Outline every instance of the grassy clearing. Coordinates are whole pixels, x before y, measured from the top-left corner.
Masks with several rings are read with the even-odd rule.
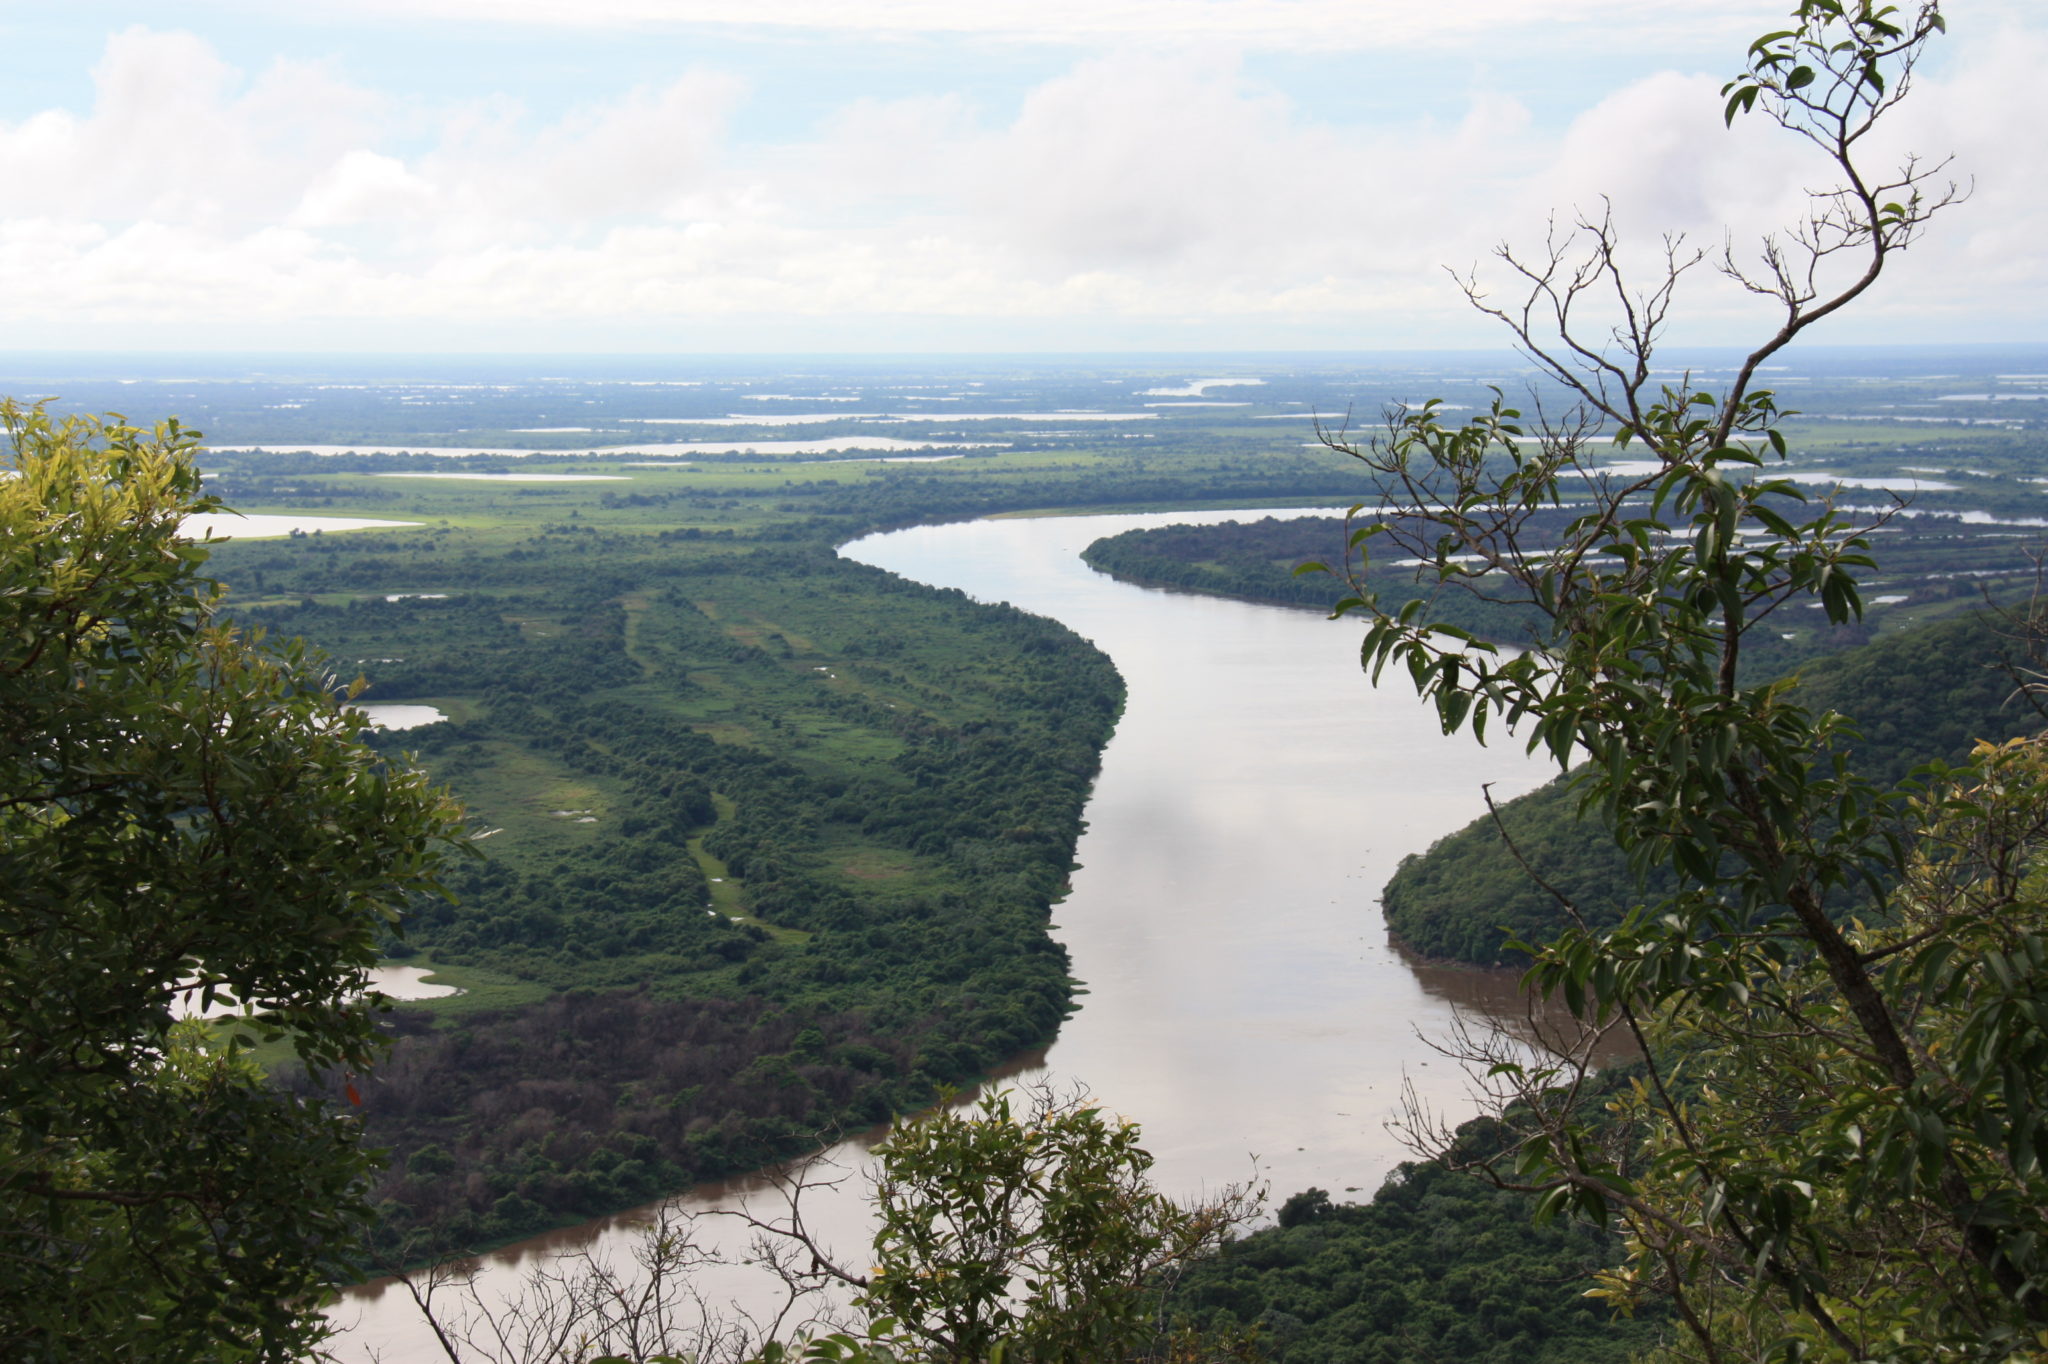
[[[456,762],[438,765],[433,774],[455,782],[475,821],[500,831],[485,851],[497,856],[513,841],[541,856],[587,845],[613,813],[613,797],[599,782],[534,749],[506,741],[482,741],[467,747]]]
[[[933,872],[913,854],[903,850],[853,843],[827,845],[824,851],[833,874],[845,880],[894,889],[922,888],[934,882]]]

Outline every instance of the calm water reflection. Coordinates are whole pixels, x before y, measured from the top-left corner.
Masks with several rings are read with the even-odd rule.
[[[1069,898],[1055,908],[1055,928],[1088,992],[1035,1073],[1083,1085],[1144,1128],[1162,1186],[1189,1195],[1260,1171],[1281,1195],[1312,1185],[1369,1193],[1404,1154],[1383,1127],[1407,1079],[1429,1100],[1452,1111],[1469,1110],[1462,1076],[1422,1040],[1445,1030],[1456,1008],[1513,1011],[1512,983],[1496,975],[1417,968],[1386,940],[1375,897],[1399,861],[1483,812],[1482,782],[1506,799],[1551,775],[1510,740],[1491,748],[1443,734],[1403,684],[1374,692],[1358,670],[1356,625],[1292,611],[1133,588],[1092,572],[1076,556],[1092,539],[1135,527],[1256,517],[1240,512],[1011,519],[916,528],[868,538],[844,548],[849,558],[1059,619],[1109,652],[1130,686],[1127,710],[1104,757]],[[435,1359],[398,1295],[359,1291],[337,1314],[362,1323],[344,1358]],[[492,1258],[501,1281],[516,1279],[518,1257],[568,1245],[611,1245],[622,1259],[635,1216],[592,1224]],[[856,1253],[864,1237],[857,1198],[831,1213],[841,1244]],[[730,1203],[738,1185],[700,1189],[696,1206]]]

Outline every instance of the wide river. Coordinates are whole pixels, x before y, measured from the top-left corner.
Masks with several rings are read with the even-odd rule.
[[[1127,709],[1103,757],[1068,898],[1055,908],[1055,929],[1088,993],[1033,1073],[1086,1087],[1107,1106],[1141,1124],[1163,1189],[1188,1196],[1258,1173],[1280,1197],[1312,1185],[1365,1198],[1405,1153],[1384,1126],[1408,1083],[1431,1104],[1459,1116],[1472,1111],[1463,1075],[1430,1046],[1459,1011],[1512,1015],[1512,984],[1495,975],[1417,966],[1388,943],[1375,899],[1400,860],[1483,813],[1482,783],[1502,799],[1534,787],[1552,773],[1506,738],[1485,749],[1463,736],[1445,737],[1399,675],[1375,691],[1357,665],[1358,626],[1316,614],[1136,588],[1091,571],[1077,555],[1093,539],[1137,527],[1255,518],[1265,512],[1175,513],[986,520],[889,532],[846,545],[844,555],[912,578],[1056,618],[1107,651],[1129,685]],[[413,1364],[443,1358],[403,1291],[357,1290],[335,1310],[341,1359]],[[625,1261],[646,1209],[507,1248],[481,1262],[487,1292],[508,1293],[541,1256],[584,1249]],[[855,1177],[833,1208],[816,1210],[855,1264],[863,1238]],[[739,1180],[689,1195],[689,1207],[728,1207],[759,1183]],[[857,1165],[862,1144],[849,1143],[840,1156]]]

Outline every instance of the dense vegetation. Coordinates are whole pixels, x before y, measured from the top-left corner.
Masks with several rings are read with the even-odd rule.
[[[1548,941],[1566,924],[1554,898],[1518,864],[1501,831],[1544,879],[1588,909],[1592,922],[1609,926],[1629,907],[1668,894],[1675,884],[1667,874],[1638,884],[1601,821],[1579,816],[1578,799],[1564,778],[1501,806],[1499,824],[1485,817],[1403,861],[1382,894],[1387,923],[1404,942],[1425,954],[1485,965],[1525,958],[1505,946],[1511,939],[1535,945]],[[1836,709],[1856,723],[1861,737],[1847,746],[1862,770],[1893,782],[1927,761],[1963,761],[1977,740],[1998,739],[2041,728],[2041,716],[2014,697],[2014,678],[2000,663],[2012,647],[2004,620],[1993,612],[1975,612],[1922,625],[1895,628],[1870,644],[1800,666],[1801,695],[1809,706]]]
[[[1589,1276],[1619,1259],[1615,1238],[1569,1219],[1536,1225],[1530,1200],[1430,1162],[1401,1164],[1368,1204],[1334,1204],[1320,1188],[1297,1193],[1281,1206],[1277,1225],[1226,1245],[1220,1254],[1186,1272],[1170,1305],[1197,1329],[1223,1336],[1250,1327],[1265,1355],[1284,1364],[1621,1364],[1665,1334],[1666,1316],[1653,1308],[1627,1319],[1583,1295]],[[1488,1125],[1474,1122],[1461,1135],[1471,1145],[1488,1140]]]
[[[500,1240],[662,1197],[701,1180],[768,1165],[837,1131],[866,1127],[930,1101],[936,1085],[985,1064],[1058,1021],[1059,1009],[1033,999],[1025,971],[1011,972],[1020,994],[995,1001],[980,993],[1007,983],[999,973],[985,970],[964,990],[931,990],[935,1000],[891,996],[886,981],[865,990],[873,1003],[839,1010],[815,1001],[783,1006],[762,994],[659,999],[651,990],[565,991],[522,1009],[473,1011],[445,1028],[421,1008],[397,1012],[398,1048],[361,1089],[369,1136],[396,1149],[376,1189],[383,1202],[379,1246],[384,1258],[432,1247]],[[1012,1006],[1017,1012],[994,1022],[979,1016],[990,1002]]]

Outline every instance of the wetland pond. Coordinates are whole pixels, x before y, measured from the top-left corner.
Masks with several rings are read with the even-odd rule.
[[[1385,1128],[1407,1083],[1436,1108],[1461,1117],[1473,1110],[1463,1073],[1430,1046],[1461,1012],[1511,1020],[1519,1010],[1511,976],[1417,964],[1387,940],[1376,896],[1401,859],[1484,813],[1482,783],[1503,800],[1539,785],[1554,772],[1505,734],[1485,749],[1464,736],[1446,737],[1400,676],[1376,692],[1358,668],[1359,626],[1310,613],[1139,588],[1096,574],[1077,557],[1093,539],[1135,528],[1307,513],[1259,510],[999,519],[904,529],[851,542],[841,553],[916,580],[1056,618],[1110,654],[1130,687],[1125,712],[1103,757],[1068,898],[1053,908],[1054,928],[1087,992],[1044,1057],[1022,1058],[1013,1077],[1085,1085],[1104,1106],[1141,1124],[1162,1190],[1189,1197],[1258,1175],[1279,1198],[1314,1185],[1341,1199],[1365,1199],[1406,1154]],[[371,1285],[351,1291],[331,1315],[348,1333],[334,1343],[341,1360],[409,1364],[443,1358],[404,1292]],[[486,1293],[511,1293],[539,1256],[590,1250],[624,1265],[652,1207],[510,1246],[479,1261]],[[854,1173],[833,1197],[805,1206],[848,1263],[865,1263],[860,1160],[872,1133],[835,1153]],[[765,1187],[757,1176],[704,1187],[680,1200],[688,1208],[725,1208]],[[765,1291],[721,1280],[699,1286],[712,1296]]]

